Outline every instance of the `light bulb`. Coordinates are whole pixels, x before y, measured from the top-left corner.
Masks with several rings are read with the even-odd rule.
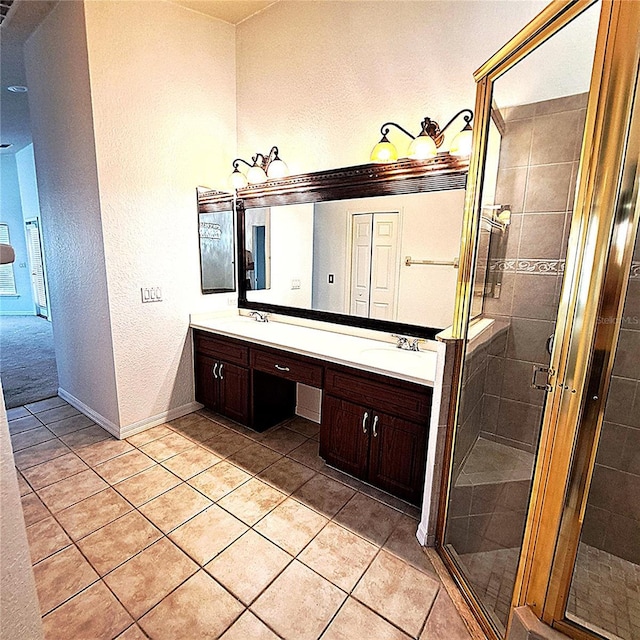
[[[247,173],[247,179],[249,184],[260,184],[266,182],[267,176],[265,172],[261,167],[255,164],[250,167]]]
[[[396,148],[393,144],[389,142],[385,135],[380,142],[375,145],[371,153],[370,158],[371,161],[377,163],[395,162],[398,158],[398,153]]]
[[[241,189],[247,186],[247,179],[244,174],[235,168],[233,172],[230,176],[229,180],[231,184],[234,189]]]
[[[450,155],[457,156],[470,156],[472,149],[472,129],[468,124],[461,132],[457,134],[453,140],[449,151]]]
[[[277,158],[271,161],[267,169],[267,175],[269,179],[278,179],[286,177],[289,175],[288,167],[285,162],[280,159],[281,158]]]
[[[436,157],[437,153],[437,148],[433,138],[427,135],[420,135],[413,140],[409,146],[408,155],[409,158],[422,160]]]

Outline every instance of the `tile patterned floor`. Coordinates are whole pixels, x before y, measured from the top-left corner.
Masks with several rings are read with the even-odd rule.
[[[318,454],[318,426],[299,417],[259,435],[203,410],[119,442],[57,397],[8,411],[28,536],[47,640],[157,639],[288,640],[408,640],[467,640],[471,637],[416,538],[417,509],[325,466]]]

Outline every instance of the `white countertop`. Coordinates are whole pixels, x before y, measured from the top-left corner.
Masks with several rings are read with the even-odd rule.
[[[270,320],[266,323],[260,323],[251,318],[237,315],[218,317],[192,316],[191,327],[265,346],[282,349],[293,353],[392,377],[427,386],[433,386],[436,377],[437,347],[430,351],[430,341],[421,342],[419,352],[397,349],[393,343],[303,326]]]

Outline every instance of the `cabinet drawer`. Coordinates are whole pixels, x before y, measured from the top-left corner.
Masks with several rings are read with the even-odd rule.
[[[249,347],[241,342],[212,335],[204,332],[194,331],[194,337],[195,351],[234,364],[248,366],[249,360]]]
[[[325,372],[325,392],[373,409],[411,420],[423,423],[428,421],[431,407],[432,388],[415,385],[411,388],[403,387],[401,382],[372,374],[366,377],[351,373],[347,370],[342,370],[327,368]]]
[[[254,369],[258,370],[304,384],[315,387],[321,387],[323,378],[323,367],[308,361],[298,359],[285,352],[279,351],[267,351],[252,349],[251,354],[251,364]]]

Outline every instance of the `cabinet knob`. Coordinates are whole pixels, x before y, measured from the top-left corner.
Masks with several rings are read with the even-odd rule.
[[[368,412],[365,412],[363,416],[362,425],[363,433],[366,434],[367,434],[366,423],[369,416]]]
[[[373,437],[377,437],[378,434],[376,428],[379,418],[379,416],[375,414],[373,424],[372,430],[373,428]]]

